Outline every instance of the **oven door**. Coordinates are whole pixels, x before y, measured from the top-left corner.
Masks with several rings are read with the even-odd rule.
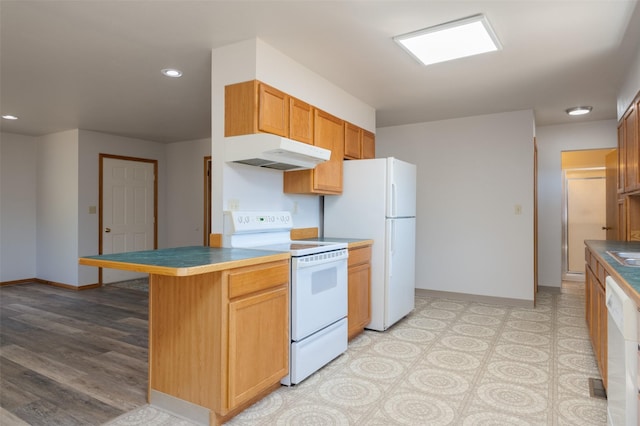
[[[347,250],[339,250],[332,252],[292,258],[291,303],[291,340],[299,341],[347,316],[348,293],[347,286]]]

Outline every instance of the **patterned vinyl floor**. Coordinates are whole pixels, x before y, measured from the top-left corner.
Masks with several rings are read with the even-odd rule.
[[[441,298],[417,297],[415,311],[385,333],[367,331],[351,342],[348,351],[299,385],[289,388],[283,387],[238,415],[228,425],[471,425],[606,425],[606,400],[590,396],[589,378],[600,378],[589,340],[584,317],[584,296],[576,293],[557,293],[541,290],[536,309],[519,308]],[[191,424],[146,405],[113,421],[109,425],[186,425]]]

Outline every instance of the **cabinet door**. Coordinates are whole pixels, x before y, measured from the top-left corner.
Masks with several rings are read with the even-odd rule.
[[[587,287],[586,291],[585,306],[585,312],[589,335],[594,351],[595,352],[594,336],[593,332],[594,312],[593,308],[595,305],[595,294],[594,279],[594,275],[590,267],[586,265],[585,286]]]
[[[618,199],[617,206],[617,213],[618,235],[618,241],[627,241],[627,232],[626,199],[623,195],[623,197]]]
[[[343,171],[342,167],[344,154],[344,122],[340,119],[323,111],[315,109],[314,118],[314,142],[316,146],[331,150],[331,156],[329,161],[319,164],[314,170],[313,189],[316,191],[337,194],[342,193]]]
[[[375,158],[375,134],[372,133],[365,130],[363,130],[362,141],[362,146],[361,159],[371,159]]]
[[[279,135],[284,137],[288,137],[289,125],[289,98],[285,93],[263,83],[259,83],[258,129],[263,132]]]
[[[370,281],[371,271],[370,264],[367,263],[348,268],[348,337],[351,339],[363,331],[364,327],[371,321],[370,302]]]
[[[289,138],[298,141],[313,145],[313,107],[310,105],[300,100],[290,96],[289,101]]]
[[[605,289],[600,284],[596,282],[596,301],[595,301],[597,313],[597,326],[598,330],[596,334],[597,342],[597,346],[596,355],[602,378],[605,389],[606,389],[607,385],[607,314]]]
[[[225,86],[225,137],[257,133],[258,129],[257,117],[258,109],[258,101],[257,97],[258,85],[257,81],[254,80]]]
[[[624,191],[629,192],[640,188],[640,178],[638,168],[639,159],[638,136],[638,112],[635,104],[626,113],[623,120],[624,132],[623,136],[624,144],[624,151],[623,155],[624,163]]]
[[[283,286],[272,290],[233,300],[229,305],[228,392],[229,410],[257,395],[278,381],[288,373],[289,339],[289,304],[287,287]]]
[[[362,139],[362,129],[345,121],[344,126],[344,159],[361,159]]]

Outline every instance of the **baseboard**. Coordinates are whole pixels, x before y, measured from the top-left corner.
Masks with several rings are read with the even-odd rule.
[[[84,286],[76,286],[68,284],[61,283],[35,278],[29,278],[31,279],[26,279],[10,281],[0,282],[0,286],[25,284],[32,283],[42,284],[65,289],[77,291],[92,289],[102,287],[99,283],[83,285]]]
[[[30,279],[25,279],[9,281],[0,282],[0,286],[17,285],[22,284],[35,283],[39,282],[34,278],[28,278]]]
[[[539,285],[538,288],[540,290],[544,290],[544,291],[549,293],[558,294],[562,293],[561,288],[562,287],[550,286],[543,286]]]
[[[460,293],[416,288],[414,293],[418,296],[429,297],[447,298],[464,301],[468,301],[491,304],[496,304],[506,306],[530,308],[534,307],[534,303],[533,300],[527,300],[508,298]]]

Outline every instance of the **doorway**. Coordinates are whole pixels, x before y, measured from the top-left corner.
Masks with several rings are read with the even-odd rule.
[[[562,281],[584,281],[584,240],[606,240],[606,180],[605,157],[612,149],[571,151],[562,153],[563,198],[562,207]]]
[[[99,254],[109,254],[130,251],[150,250],[157,248],[157,160],[153,160],[100,154],[99,161]],[[110,283],[146,277],[148,274],[104,268],[99,269],[99,283]]]

